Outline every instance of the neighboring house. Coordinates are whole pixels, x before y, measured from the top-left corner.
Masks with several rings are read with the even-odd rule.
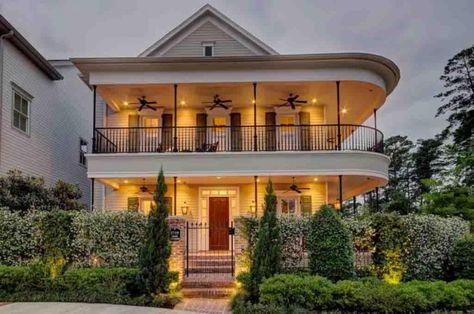
[[[57,61],[47,61],[4,17],[0,15],[0,92],[1,108],[0,131],[0,175],[5,175],[9,170],[17,169],[28,175],[43,177],[47,185],[52,185],[59,179],[79,185],[83,192],[83,200],[87,205],[90,201],[90,181],[87,177],[87,166],[85,156],[87,145],[91,146],[93,110],[90,105],[92,97],[92,91],[81,79],[78,71],[69,60]]]
[[[210,227],[196,244],[203,250],[227,250],[232,245],[225,232],[215,231],[212,226],[231,224],[236,216],[262,214],[266,181],[271,177],[277,197],[278,215],[293,215],[310,214],[326,203],[339,207],[340,202],[387,184],[389,158],[383,154],[383,134],[371,126],[361,125],[382,105],[398,83],[400,71],[393,62],[381,56],[359,53],[281,55],[212,7],[206,5],[138,56],[127,58],[78,58],[71,60],[82,73],[85,79],[104,100],[107,105],[96,103],[93,152],[88,155],[88,176],[96,181],[94,204],[96,208],[111,210],[136,210],[146,213],[150,210],[156,176],[162,166],[165,172],[171,214],[185,216],[189,221],[200,222]],[[141,102],[143,97],[152,103]]]

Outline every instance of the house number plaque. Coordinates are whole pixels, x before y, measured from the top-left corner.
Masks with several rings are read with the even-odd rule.
[[[180,239],[180,229],[178,228],[171,228],[170,231],[170,240],[173,241],[179,241]]]

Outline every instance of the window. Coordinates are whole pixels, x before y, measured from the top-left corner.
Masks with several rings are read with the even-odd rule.
[[[152,206],[155,206],[155,203],[153,199],[151,198],[147,199],[141,199],[141,204],[140,208],[143,214],[148,215],[152,208]]]
[[[85,166],[86,164],[86,159],[85,154],[87,153],[88,149],[88,143],[84,139],[80,138],[80,144],[79,149],[80,147],[80,153],[79,160],[80,164]]]
[[[213,51],[214,45],[213,43],[204,43],[202,44],[203,48],[203,55],[209,57],[214,55]]]
[[[282,215],[296,215],[298,212],[299,198],[296,196],[283,196],[277,198],[277,206],[278,212]]]
[[[30,100],[24,97],[15,90],[13,92],[13,127],[25,133],[29,134],[29,127],[30,105]]]

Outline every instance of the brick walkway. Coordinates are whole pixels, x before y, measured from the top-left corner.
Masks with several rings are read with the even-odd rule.
[[[181,303],[175,306],[175,310],[193,311],[194,312],[210,314],[228,314],[232,313],[230,309],[229,299],[220,298],[216,299],[194,298],[184,298]]]

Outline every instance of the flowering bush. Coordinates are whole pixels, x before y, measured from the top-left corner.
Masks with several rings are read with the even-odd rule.
[[[286,216],[279,219],[280,231],[282,240],[282,253],[281,251],[282,265],[285,268],[305,267],[306,251],[306,242],[308,238],[310,224],[308,217],[302,217]]]
[[[45,215],[51,215],[47,212],[40,212],[21,215],[7,211],[0,211],[0,265],[21,265],[33,259],[51,255],[44,250],[50,247],[44,243],[54,241],[53,249],[67,252],[68,261],[78,266],[96,266],[123,267],[136,266],[138,261],[138,251],[142,244],[145,231],[146,217],[140,213],[120,212],[79,212],[69,213],[72,219],[71,226],[66,238],[52,238],[50,231],[58,228],[44,227]]]
[[[136,266],[138,263],[138,253],[144,239],[146,223],[146,217],[140,213],[122,212],[94,212],[92,213],[82,213],[77,215],[73,223],[75,238],[73,242],[73,258],[74,262],[81,266],[94,266],[125,267]]]
[[[456,242],[469,232],[469,224],[462,219],[457,217],[445,218],[434,215],[416,215],[412,214],[403,217],[407,231],[409,242],[409,252],[406,258],[406,279],[417,279],[422,280],[438,278],[439,279],[443,278],[445,274],[445,267],[449,262],[449,258],[455,246]]]
[[[0,265],[20,265],[33,258],[38,254],[35,244],[35,237],[37,233],[37,229],[31,216],[21,216],[18,212],[0,211]]]

